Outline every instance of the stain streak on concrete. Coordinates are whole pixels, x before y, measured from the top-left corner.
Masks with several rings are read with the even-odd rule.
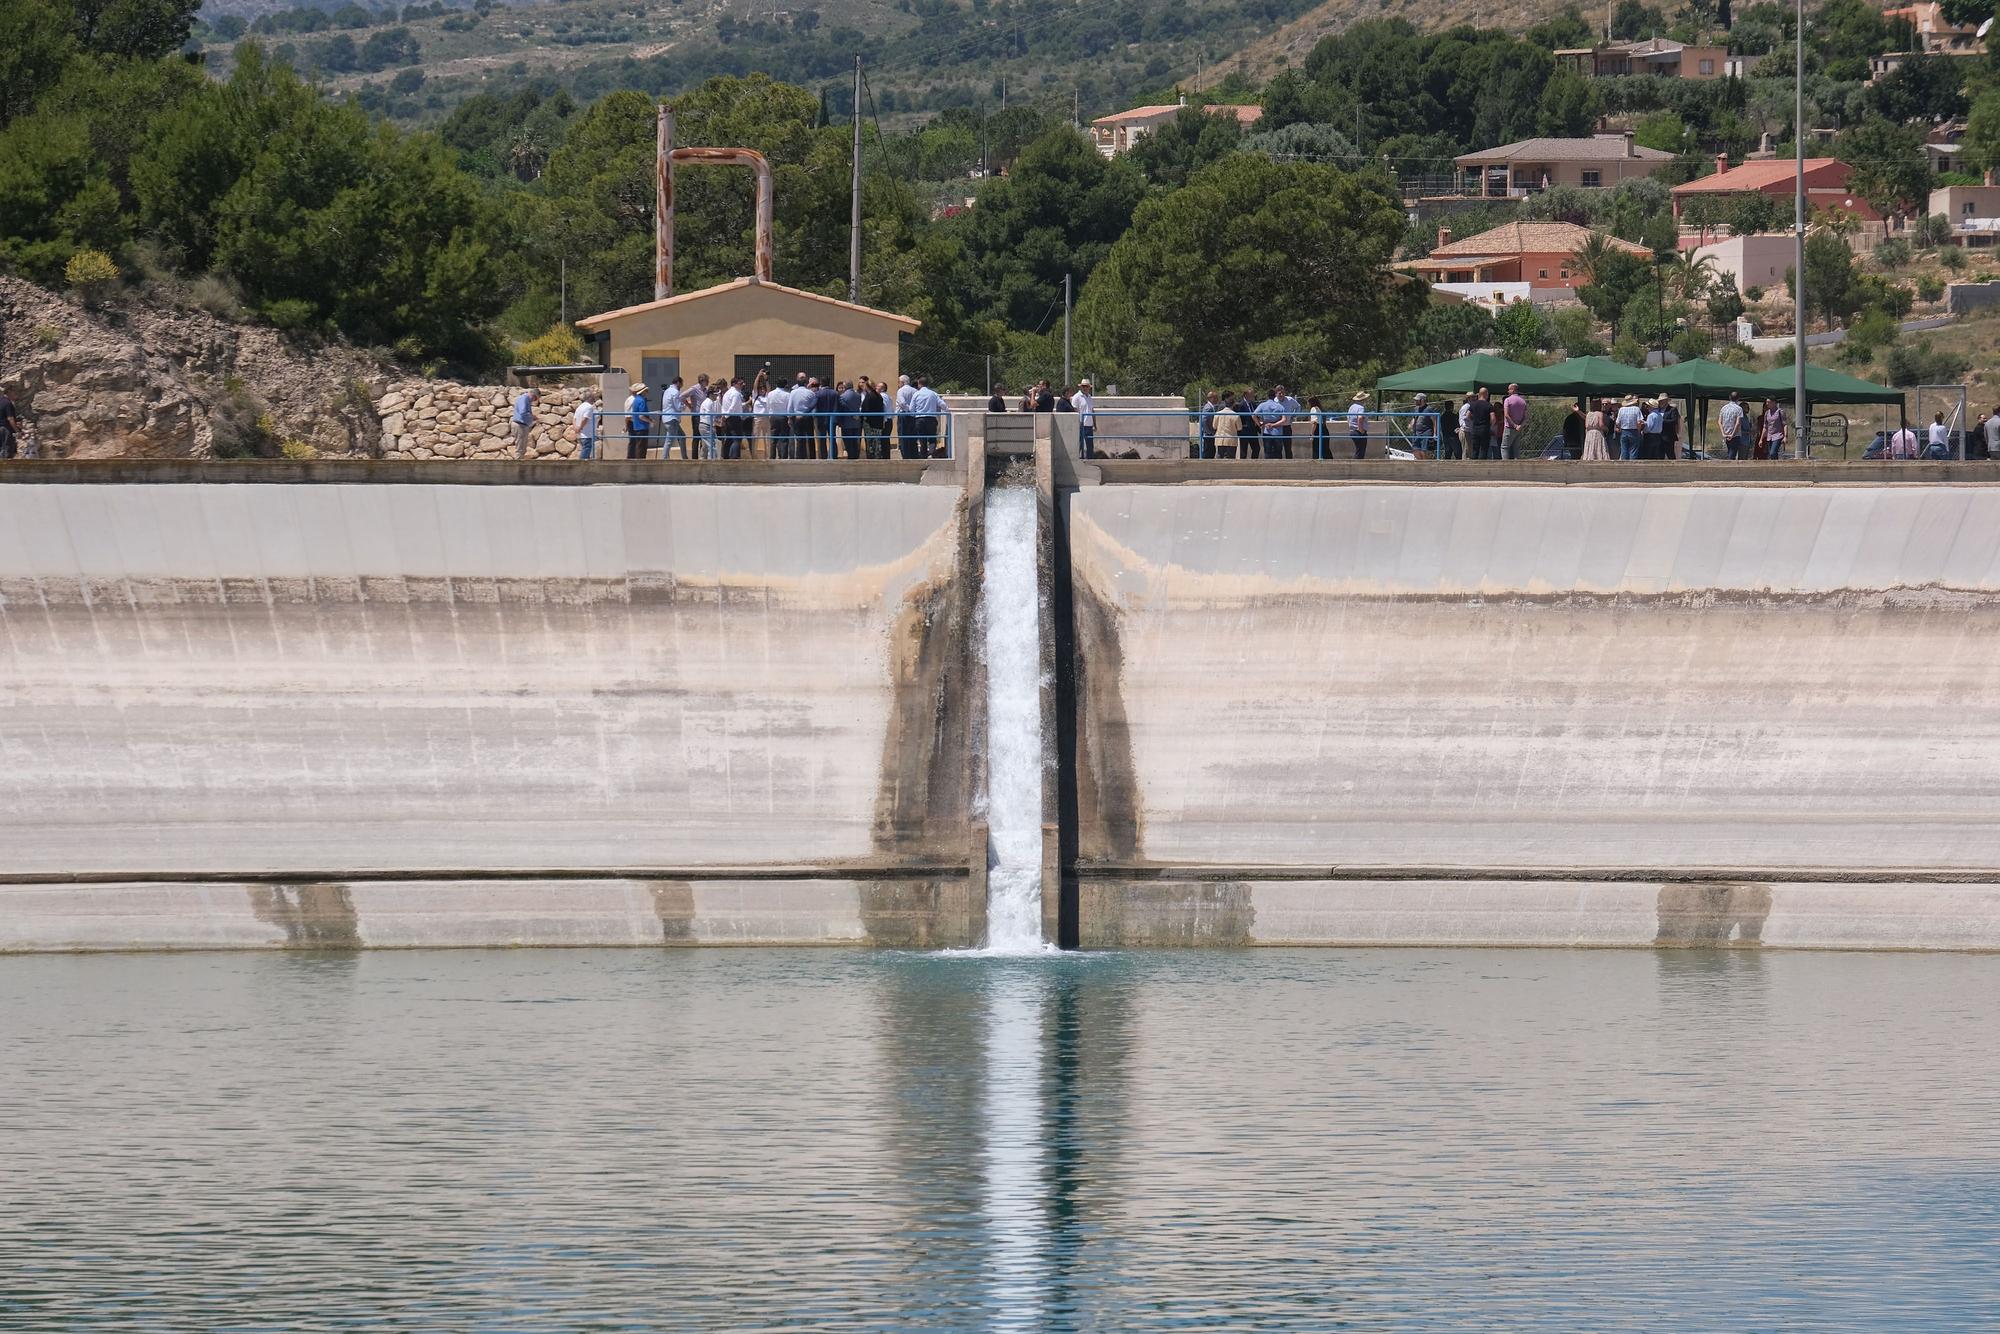
[[[264,884],[249,886],[249,902],[254,915],[260,920],[280,927],[286,934],[285,949],[349,950],[362,948],[358,917],[347,884],[312,882]]]
[[[1761,947],[1764,926],[1772,907],[1772,889],[1770,884],[1751,882],[1665,884],[1658,894],[1656,946],[1714,946]]]
[[[1082,948],[1246,947],[1254,943],[1255,910],[1250,885],[1241,882],[1129,881],[1088,880],[1080,883],[1080,944]]]
[[[1127,862],[1138,858],[1143,842],[1140,789],[1122,691],[1123,660],[1116,613],[1079,577],[1070,590],[1075,642],[1072,670],[1077,708],[1077,845],[1079,862]]]

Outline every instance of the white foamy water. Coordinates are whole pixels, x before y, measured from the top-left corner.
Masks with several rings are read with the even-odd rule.
[[[1013,954],[1051,950],[1042,933],[1042,848],[1044,752],[1041,709],[1040,589],[1036,554],[1037,504],[1032,489],[995,487],[987,492],[981,617],[987,680],[987,821],[990,829],[987,952]]]

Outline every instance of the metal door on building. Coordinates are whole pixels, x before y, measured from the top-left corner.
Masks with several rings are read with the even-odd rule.
[[[658,403],[659,391],[681,373],[679,355],[649,355],[642,357],[642,369],[640,379],[652,389],[654,404]]]

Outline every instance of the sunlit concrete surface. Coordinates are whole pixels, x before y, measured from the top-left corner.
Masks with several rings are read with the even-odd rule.
[[[921,789],[940,746],[936,723],[961,559],[958,489],[946,486],[462,486],[458,485],[32,485],[0,489],[0,875],[60,872],[364,875],[368,870],[811,866],[964,859],[964,760],[955,791]]]

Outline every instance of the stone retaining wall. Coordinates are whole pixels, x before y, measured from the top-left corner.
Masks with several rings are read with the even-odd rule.
[[[382,457],[404,459],[497,459],[514,457],[510,408],[520,388],[461,384],[434,380],[407,380],[392,385],[374,404],[382,424],[380,446]],[[576,433],[571,418],[584,390],[580,387],[544,388],[535,413],[536,423],[531,436],[532,454],[539,458],[575,458],[577,453]]]

